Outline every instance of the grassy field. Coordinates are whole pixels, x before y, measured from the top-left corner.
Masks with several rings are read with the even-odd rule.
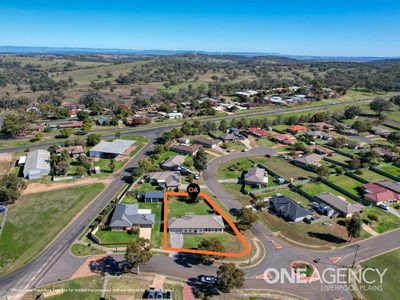
[[[394,176],[400,176],[400,168],[392,164],[386,164],[378,166],[379,169],[390,174]]]
[[[392,181],[391,179],[375,172],[371,170],[362,170],[362,174],[360,175],[356,175],[370,182],[374,182],[383,180],[387,180]]]
[[[76,256],[87,256],[94,255],[105,254],[106,252],[93,246],[86,245],[80,244],[73,244],[70,249],[72,254]]]
[[[365,282],[359,283],[359,287],[365,297],[369,300],[375,300],[384,299],[391,300],[398,299],[399,293],[398,278],[400,278],[400,270],[398,267],[400,264],[400,250],[396,250],[373,258],[369,260],[362,263],[361,265],[363,269],[370,268],[375,268],[379,269],[381,274],[387,267],[387,270],[383,277],[382,286],[383,290],[374,290],[372,287],[368,289],[369,284]],[[379,275],[375,272],[367,272],[365,279],[370,282],[376,280],[376,285],[381,285]]]
[[[219,167],[217,171],[217,175],[218,179],[239,178],[241,177],[243,172],[248,170],[251,167],[259,163],[263,164],[267,162],[268,158],[260,156],[254,156],[256,157],[246,158],[240,158],[232,160],[226,163]]]
[[[51,242],[54,238],[82,209],[88,203],[105,188],[103,184],[90,185],[52,191],[24,196],[17,200],[15,204],[9,206],[7,218],[0,240],[0,274],[10,272],[26,263],[36,256],[41,250]]]
[[[256,141],[258,145],[262,147],[266,147],[268,148],[273,146],[277,144],[276,143],[265,138],[257,138]]]
[[[313,183],[308,183],[301,186],[301,189],[312,196],[314,196],[320,193],[325,192],[329,192],[337,196],[341,196],[347,200],[349,202],[354,202],[353,200],[343,194],[328,186],[321,182],[317,182]]]
[[[101,239],[101,244],[106,246],[122,244],[126,244],[133,240],[138,239],[139,235],[134,233],[129,233],[125,231],[118,231],[104,230],[101,230],[97,231],[96,236]]]
[[[197,249],[199,244],[204,240],[207,240],[213,238],[219,240],[224,247],[226,252],[230,252],[237,253],[243,251],[243,246],[241,242],[237,239],[236,235],[225,232],[223,233],[209,233],[201,235],[192,235],[184,234],[184,241],[183,248],[190,249]]]
[[[239,152],[245,149],[247,149],[246,148],[243,143],[242,143],[238,141],[231,141],[229,142],[225,142],[226,148],[223,148],[227,150],[227,151],[231,150],[229,151],[235,150],[233,151]]]
[[[188,214],[205,215],[212,214],[213,212],[209,205],[199,197],[201,199],[197,202],[193,202],[188,198],[184,198],[168,197],[168,218],[178,218],[184,215]]]
[[[301,179],[311,177],[315,177],[316,175],[315,173],[308,171],[305,170],[299,167],[297,167],[291,164],[287,161],[281,158],[277,157],[272,157],[266,159],[265,165],[276,173],[283,177],[286,181],[290,181],[291,178],[296,179]]]
[[[344,175],[339,175],[341,176],[330,176],[328,180],[333,183],[354,195],[358,197],[362,196],[362,192],[361,194],[360,189],[362,183],[348,176]]]
[[[380,208],[373,206],[375,207],[370,207],[365,209],[362,213],[362,217],[363,219],[372,220],[367,216],[373,216],[378,219],[376,220],[378,221],[372,221],[372,222],[369,226],[374,230],[379,233],[384,233],[384,232],[399,228],[400,226],[400,219],[394,215]]]
[[[234,199],[238,201],[244,205],[249,205],[252,198],[251,197],[251,196],[243,194],[241,191],[241,187],[243,186],[237,183],[222,183],[222,186],[228,191],[229,191],[234,198]]]

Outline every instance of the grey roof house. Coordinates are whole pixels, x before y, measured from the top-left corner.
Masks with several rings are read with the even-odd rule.
[[[161,167],[165,170],[177,170],[182,166],[184,162],[186,157],[182,155],[176,155],[168,157],[163,163],[162,161]]]
[[[302,221],[306,217],[312,215],[313,211],[306,209],[296,202],[288,197],[283,195],[274,195],[269,200],[271,206],[278,214],[282,216],[288,220],[293,222],[297,222]]]
[[[143,198],[144,202],[149,203],[162,203],[164,200],[164,191],[148,191],[144,193]]]
[[[340,214],[345,217],[351,216],[353,214],[361,211],[365,208],[362,204],[358,203],[351,204],[347,202],[344,198],[336,196],[329,192],[323,192],[316,195],[315,196],[316,199],[328,205]]]
[[[213,233],[218,232],[223,232],[225,228],[225,225],[222,217],[218,215],[186,215],[182,217],[175,219],[170,219],[168,222],[168,228],[170,232],[180,233],[185,234],[201,234],[211,232]]]
[[[155,215],[150,213],[146,210],[140,210],[138,204],[117,204],[114,210],[109,226],[113,229],[123,229],[131,227],[141,227],[145,228],[148,227],[152,227],[155,222]]]
[[[266,170],[262,168],[256,167],[251,167],[247,172],[244,177],[244,183],[248,185],[261,187],[260,186],[268,184],[268,179]]]
[[[165,171],[163,172],[158,172],[150,173],[149,176],[149,180],[151,183],[155,183],[157,184],[164,189],[173,189],[178,188],[181,184],[181,176],[179,172],[177,171]]]
[[[89,154],[90,157],[105,158],[123,159],[123,158],[127,157],[132,150],[133,144],[134,146],[135,141],[131,140],[117,139],[111,142],[103,141],[103,140],[97,145],[90,149]]]
[[[23,171],[24,177],[28,179],[37,179],[49,174],[50,172],[50,153],[46,150],[36,150],[28,153],[26,159]]]
[[[302,165],[307,166],[309,165],[318,166],[322,165],[319,163],[321,162],[323,158],[321,155],[315,153],[311,153],[302,156],[294,160],[295,163],[299,165]]]

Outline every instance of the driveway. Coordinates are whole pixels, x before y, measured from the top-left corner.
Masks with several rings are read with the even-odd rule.
[[[388,212],[389,212],[394,215],[398,217],[399,218],[400,218],[400,214],[397,210],[392,207],[388,205]]]
[[[152,228],[140,228],[139,235],[140,238],[144,238],[146,239],[151,240],[151,238]]]
[[[179,233],[176,233],[172,232],[169,234],[170,238],[170,243],[172,248],[182,248],[183,246],[183,234]]]

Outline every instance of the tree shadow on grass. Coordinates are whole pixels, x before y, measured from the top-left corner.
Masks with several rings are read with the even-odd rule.
[[[341,244],[346,242],[346,240],[340,237],[338,237],[332,234],[328,233],[310,232],[308,232],[308,235],[312,237],[318,238],[318,239],[332,243]]]

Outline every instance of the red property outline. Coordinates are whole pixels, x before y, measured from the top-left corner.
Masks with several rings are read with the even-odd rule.
[[[203,193],[199,193],[198,197],[199,196],[203,197],[205,201],[209,203],[212,207],[230,226],[235,233],[237,237],[244,247],[243,251],[239,253],[227,252],[221,252],[204,250],[200,250],[180,248],[176,248],[168,247],[168,227],[167,229],[168,221],[168,196],[189,196],[187,192],[171,192],[169,191],[164,193],[164,209],[163,216],[164,214],[163,239],[163,249],[165,250],[179,252],[199,254],[204,254],[221,256],[230,257],[241,257],[247,255],[251,250],[250,246],[232,221],[216,204],[209,196]]]

